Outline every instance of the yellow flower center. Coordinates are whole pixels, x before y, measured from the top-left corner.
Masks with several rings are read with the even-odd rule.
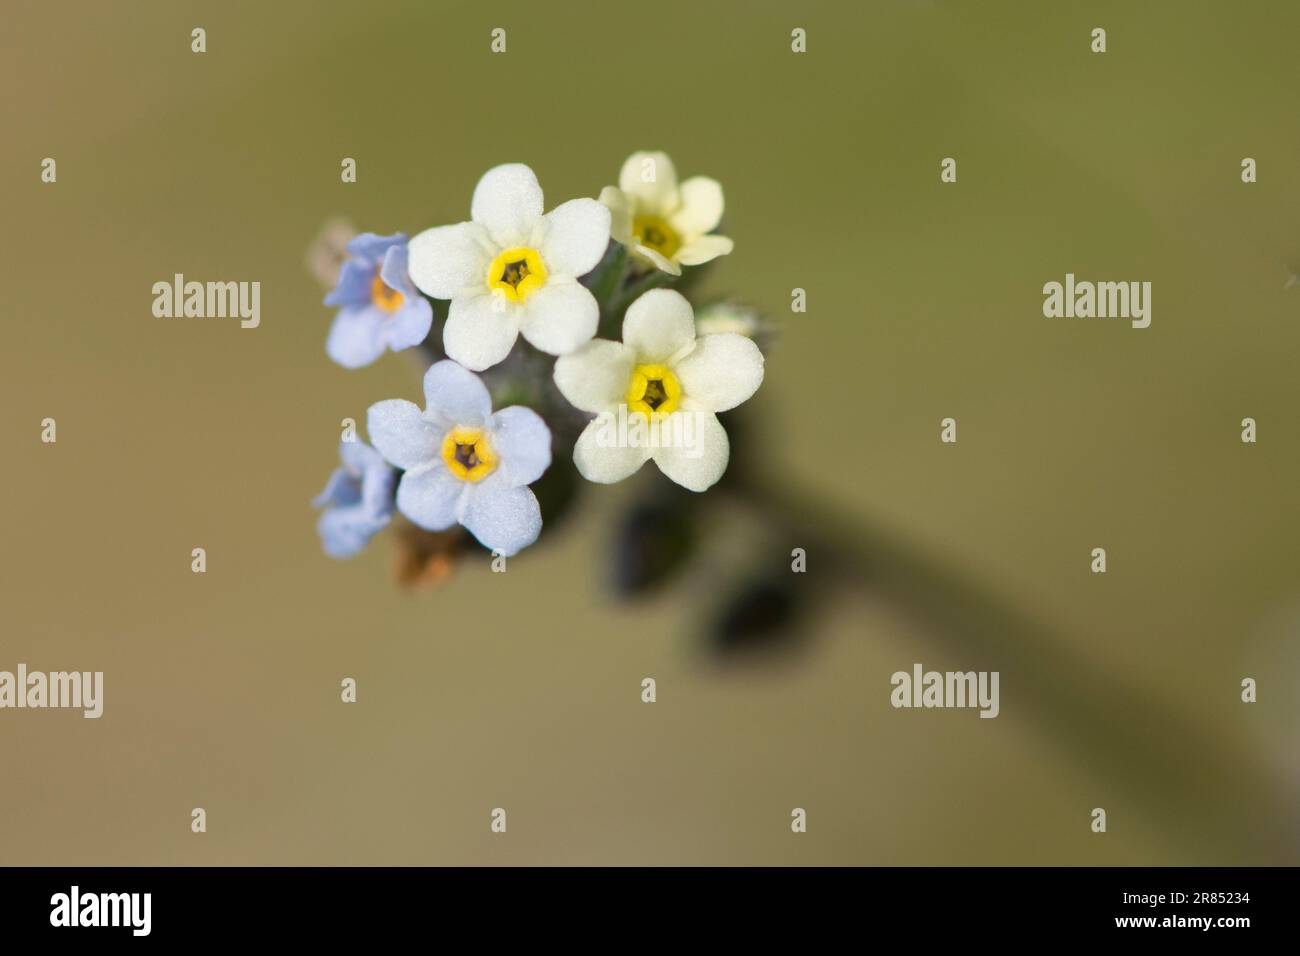
[[[442,457],[448,468],[457,478],[473,483],[479,482],[497,468],[498,459],[481,429],[456,426],[445,436],[442,447]]]
[[[676,410],[682,396],[681,386],[676,376],[665,366],[658,364],[638,365],[634,370],[625,397],[629,413],[640,413],[649,420],[656,421],[666,417]]]
[[[385,312],[392,313],[401,308],[404,303],[404,296],[401,292],[391,289],[382,279],[377,269],[371,287],[372,302]]]
[[[513,302],[523,302],[533,292],[545,284],[547,277],[547,271],[537,250],[529,247],[516,247],[505,250],[498,255],[489,266],[487,278],[489,287]]]
[[[669,260],[681,248],[682,240],[678,233],[661,217],[650,215],[636,216],[633,225],[633,231],[639,243],[659,253]]]

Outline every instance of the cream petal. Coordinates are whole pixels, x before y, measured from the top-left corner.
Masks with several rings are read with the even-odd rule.
[[[724,200],[721,185],[710,177],[697,176],[684,181],[679,189],[681,205],[670,219],[670,224],[681,234],[687,236],[698,236],[712,231],[720,223],[724,209]]]
[[[625,314],[623,329],[623,341],[635,351],[638,359],[643,362],[664,362],[692,344],[695,338],[693,312],[689,302],[677,291],[665,289],[655,289],[644,293],[629,306]]]
[[[681,383],[684,397],[696,406],[715,412],[725,411],[742,403],[751,397],[761,384],[764,374],[764,357],[755,343],[748,337],[734,333],[718,333],[698,338],[693,349],[675,364],[674,370]]]
[[[681,269],[679,265],[663,256],[658,252],[645,246],[638,244],[633,247],[633,254],[648,262],[655,267],[662,271],[675,276],[681,276]]]
[[[697,237],[684,245],[675,255],[676,260],[684,265],[690,266],[701,265],[719,256],[728,254],[733,250],[734,244],[730,238],[714,235],[706,235]]]
[[[633,216],[631,199],[620,189],[612,185],[602,188],[598,201],[609,210],[611,215],[610,234],[613,239],[625,245],[633,244],[632,228]]]
[[[487,230],[479,223],[467,222],[425,230],[411,239],[408,249],[408,273],[416,287],[433,298],[450,299],[464,294],[469,290],[479,291],[486,288],[486,275],[493,256]]]
[[[681,486],[696,492],[705,491],[719,480],[725,471],[729,458],[729,441],[725,430],[713,413],[699,411],[677,411],[669,419],[677,419],[681,416],[690,416],[690,421],[664,423],[660,428],[688,436],[688,440],[654,449],[653,459],[662,473]]]
[[[518,335],[519,305],[507,301],[500,296],[486,293],[475,297],[452,299],[443,334],[444,350],[449,357],[472,371],[481,371],[502,361],[510,352]]]
[[[552,277],[543,286],[532,293],[522,305],[523,313],[520,330],[529,343],[540,350],[552,355],[562,355],[571,352],[591,339],[596,331],[599,319],[599,306],[590,291],[572,278]]]
[[[650,152],[641,151],[632,154],[624,163],[619,175],[619,187],[636,201],[637,211],[651,213],[666,217],[677,210],[679,203],[677,174],[671,159],[661,151]]]
[[[543,192],[533,171],[527,165],[515,163],[497,166],[485,173],[476,186],[471,203],[471,218],[486,228],[494,241],[502,247],[521,245],[527,241],[543,212]]]
[[[607,484],[621,481],[638,471],[649,457],[651,449],[626,442],[617,427],[618,417],[608,412],[588,424],[575,444],[573,459],[579,473],[588,481]]]
[[[584,412],[599,413],[614,409],[624,401],[635,363],[635,355],[632,349],[622,343],[601,339],[593,339],[575,351],[556,360],[553,376],[556,386],[569,403]]]
[[[542,217],[540,252],[548,270],[553,275],[581,276],[591,271],[600,261],[608,247],[611,230],[611,211],[594,199],[576,199],[562,204]]]

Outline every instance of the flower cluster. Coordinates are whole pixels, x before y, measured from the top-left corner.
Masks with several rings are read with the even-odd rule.
[[[423,532],[444,533],[460,527],[497,555],[513,555],[539,539],[548,505],[535,491],[551,481],[553,456],[589,482],[610,483],[628,478],[650,459],[668,479],[694,492],[706,491],[723,477],[731,453],[727,433],[717,416],[747,400],[763,381],[764,359],[756,340],[757,320],[730,303],[719,303],[698,321],[690,300],[671,287],[691,268],[732,252],[733,240],[716,234],[725,207],[721,186],[712,178],[694,177],[681,182],[666,154],[645,152],[627,158],[615,186],[604,187],[598,199],[576,198],[546,210],[542,188],[529,166],[508,163],[488,170],[472,192],[469,221],[426,229],[407,241],[405,234],[355,236],[325,304],[339,307],[325,345],[328,356],[346,369],[370,365],[387,351],[413,350],[426,361],[423,408],[405,399],[378,401],[368,409],[369,446],[345,431],[338,468],[314,503],[324,510],[317,527],[327,555],[352,557],[398,513]]]

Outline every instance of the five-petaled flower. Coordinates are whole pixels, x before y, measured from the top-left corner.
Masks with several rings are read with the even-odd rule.
[[[384,238],[367,232],[352,239],[347,248],[350,258],[343,263],[336,286],[325,299],[325,305],[341,307],[330,331],[326,347],[330,359],[347,368],[356,368],[371,364],[387,349],[398,351],[419,345],[428,334],[432,323],[432,308],[411,283],[407,270],[407,244],[405,235],[398,233]]]
[[[481,371],[504,360],[520,333],[536,348],[551,355],[567,354],[592,338],[598,325],[599,307],[593,295],[576,280],[597,266],[607,247],[610,233],[610,211],[593,199],[573,199],[543,215],[543,192],[531,168],[521,164],[507,164],[490,169],[478,182],[471,201],[471,221],[427,230],[414,237],[410,245],[410,275],[416,286],[431,297],[451,300],[444,330],[444,353],[470,370]]]
[[[681,266],[696,266],[731,252],[734,244],[730,238],[708,234],[719,225],[724,209],[723,189],[716,180],[701,176],[692,177],[679,185],[675,168],[670,158],[663,152],[638,152],[628,157],[621,170],[618,187],[604,187],[599,200],[611,210],[611,236],[629,248],[634,256],[672,275],[681,275]]]
[[[370,406],[367,423],[372,443],[387,460],[404,471],[396,493],[396,507],[415,524],[430,531],[441,531],[460,523],[490,550],[509,556],[536,541],[543,523],[538,502],[528,485],[540,478],[551,462],[551,431],[533,410],[517,405],[493,412],[489,391],[478,377],[455,362],[446,359],[431,366],[424,376],[425,410],[406,400],[385,400]]]
[[[599,339],[556,361],[553,378],[561,393],[577,408],[598,415],[585,429],[574,447],[574,461],[580,473],[591,482],[611,483],[627,478],[651,458],[667,477],[693,491],[705,491],[723,475],[729,458],[729,440],[715,413],[735,407],[752,396],[763,380],[764,356],[752,340],[735,332],[696,336],[692,306],[680,293],[662,289],[646,292],[626,309],[622,343]]]
[[[394,472],[375,449],[359,441],[341,441],[339,451],[341,466],[332,473],[325,488],[312,502],[315,507],[325,509],[318,522],[318,530],[324,551],[331,557],[348,558],[360,552],[377,532],[390,523],[393,509],[393,488],[396,476]]]

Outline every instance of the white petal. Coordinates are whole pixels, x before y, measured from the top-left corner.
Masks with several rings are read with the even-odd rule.
[[[420,233],[411,240],[408,249],[408,272],[415,286],[432,298],[447,299],[485,289],[487,272],[493,256],[486,229],[477,223],[468,222],[433,228]]]
[[[572,405],[585,412],[600,413],[614,409],[625,400],[635,362],[635,354],[632,349],[622,343],[599,339],[593,339],[577,350],[556,360],[553,375],[557,388]]]
[[[552,457],[550,431],[542,418],[534,410],[521,406],[512,406],[499,411],[493,416],[491,444],[498,456],[508,484],[512,486],[526,485],[538,480],[550,465]]]
[[[485,173],[476,186],[471,203],[471,218],[486,228],[494,240],[502,247],[522,245],[527,239],[543,213],[543,192],[533,171],[525,164],[505,164],[494,168]]]
[[[531,294],[523,304],[523,317],[520,328],[525,338],[536,348],[551,355],[567,354],[591,339],[594,335],[599,321],[599,307],[591,292],[571,277],[552,278],[542,287]]]
[[[632,231],[633,217],[630,198],[621,190],[612,186],[602,188],[599,198],[600,203],[608,208],[611,214],[610,231],[611,237],[621,243],[627,245],[632,243]]]
[[[424,468],[406,472],[399,483],[396,498],[396,505],[399,511],[418,526],[433,531],[444,530],[457,523],[463,497],[470,485],[452,475],[443,462],[439,461]]]
[[[472,371],[481,371],[502,361],[509,353],[518,335],[519,306],[508,302],[499,295],[486,293],[472,298],[457,298],[452,300],[443,333],[444,349],[448,356]]]
[[[706,235],[697,237],[684,245],[675,255],[676,260],[684,265],[691,266],[700,265],[720,256],[728,254],[734,249],[734,242],[728,237],[713,235]]]
[[[405,400],[393,399],[375,403],[368,409],[367,426],[372,446],[391,464],[404,469],[416,468],[437,458],[444,431],[427,419],[416,405]]]
[[[492,414],[490,393],[479,377],[454,361],[444,360],[434,364],[426,371],[423,384],[428,416],[449,428],[458,425],[478,426],[484,424]]]
[[[655,449],[653,458],[662,473],[681,486],[696,492],[705,491],[720,479],[726,468],[729,458],[729,441],[724,428],[713,414],[706,412],[678,411],[668,417],[682,420],[664,424],[670,432],[690,436],[685,442]]]
[[[764,357],[755,343],[747,337],[734,333],[720,333],[700,337],[690,352],[676,363],[674,370],[680,380],[685,398],[696,406],[715,412],[725,411],[738,405],[750,398],[762,383],[764,372]]]
[[[636,200],[637,211],[666,216],[676,211],[678,204],[678,191],[676,170],[670,158],[664,152],[637,152],[628,157],[620,171],[619,187]]]
[[[611,218],[609,209],[592,199],[576,199],[565,203],[543,216],[540,249],[543,261],[552,275],[582,276],[594,269],[604,255],[609,242]]]
[[[666,289],[655,289],[644,293],[627,308],[623,326],[623,341],[634,349],[639,360],[646,362],[663,362],[693,343],[695,336],[693,311],[688,300],[678,292]]]
[[[580,474],[589,481],[600,483],[613,483],[623,480],[638,471],[650,455],[651,448],[630,444],[616,426],[620,418],[610,413],[605,413],[588,424],[574,446],[574,462]]]
[[[491,477],[470,490],[461,523],[485,546],[509,557],[534,542],[539,535],[542,525],[540,507],[532,491],[527,486],[509,487],[504,480],[493,481]]]
[[[671,218],[670,224],[681,234],[688,236],[697,236],[710,232],[718,226],[724,212],[724,200],[721,185],[710,177],[697,176],[682,182],[680,189],[681,205]]]

